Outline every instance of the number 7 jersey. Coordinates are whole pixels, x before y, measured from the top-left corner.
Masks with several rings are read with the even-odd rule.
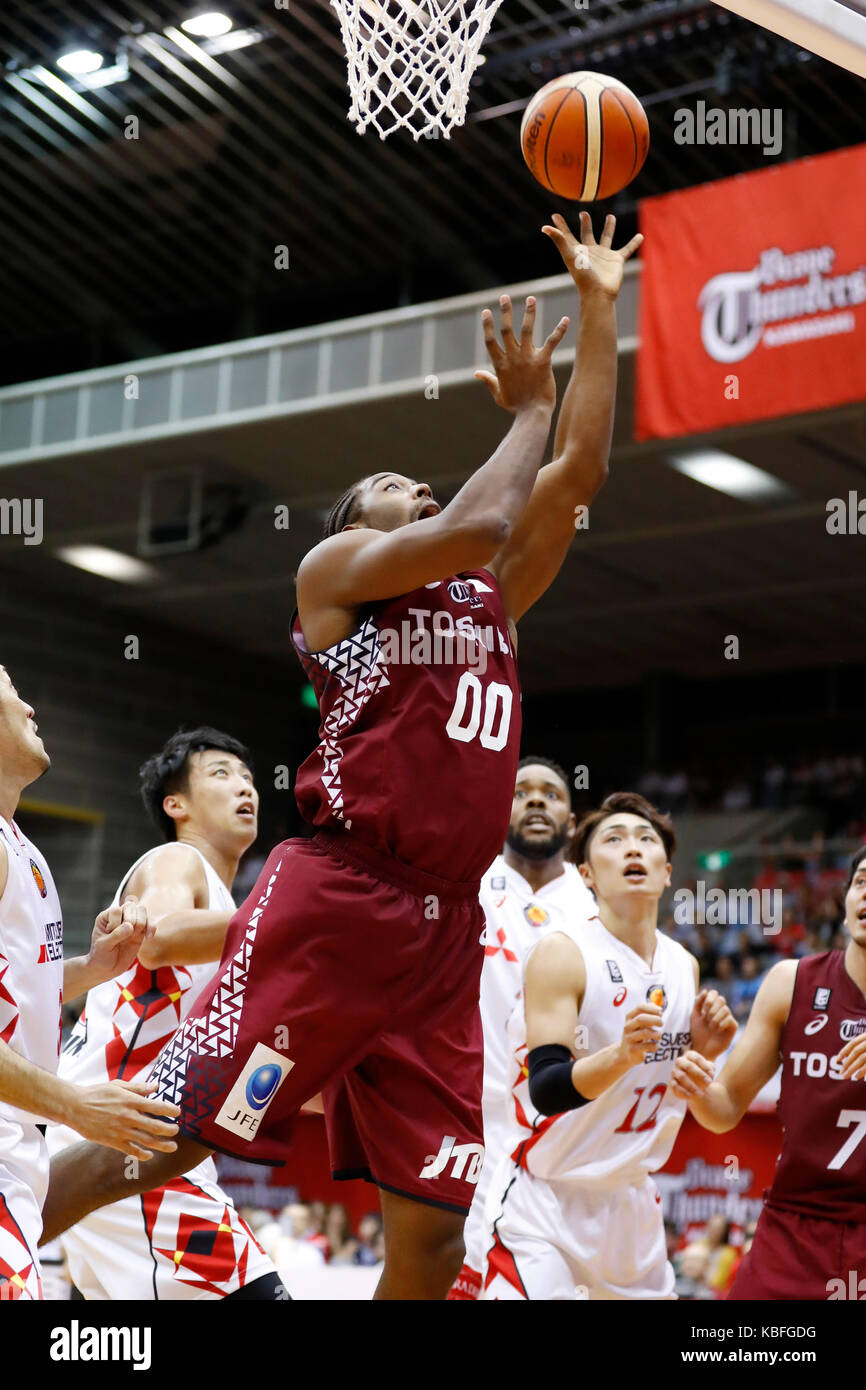
[[[845,968],[845,951],[836,949],[798,961],[790,1011],[781,1038],[782,1076],[778,1115],[784,1129],[782,1151],[766,1204],[771,1207],[844,1222],[866,1222],[866,1081],[843,1080],[837,1054],[847,1041],[866,1032],[866,999]]]
[[[502,848],[510,816],[521,732],[520,687],[507,616],[495,576],[479,569],[426,585],[410,593],[364,607],[355,633],[322,651],[308,652],[297,613],[292,621],[292,638],[303,667],[316,692],[321,716],[320,743],[297,772],[296,799],[306,821],[350,836],[402,862],[451,881],[477,882]]]
[[[647,1000],[662,1004],[662,1034],[656,1048],[599,1096],[580,1108],[552,1117],[537,1116],[529,1101],[526,1079],[515,1091],[516,1112],[524,1117],[523,1136],[511,1151],[513,1160],[536,1177],[551,1181],[609,1186],[637,1182],[661,1168],[668,1159],[685,1112],[685,1102],[674,1097],[668,1085],[675,1060],[690,1047],[690,1017],[696,994],[694,961],[679,943],[657,931],[652,966],[606,929],[597,915],[581,925],[578,943],[586,966],[586,989],[578,1018],[574,1052],[579,1058],[620,1042],[626,1015]],[[514,1043],[519,1043],[517,1030],[526,1026],[520,1005],[508,1023]],[[525,1127],[531,1115],[535,1116],[529,1134]]]

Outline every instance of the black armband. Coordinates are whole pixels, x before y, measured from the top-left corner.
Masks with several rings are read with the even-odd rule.
[[[556,1115],[589,1103],[574,1087],[571,1076],[574,1059],[568,1048],[563,1045],[552,1044],[536,1047],[528,1053],[530,1099],[535,1108],[546,1116]]]

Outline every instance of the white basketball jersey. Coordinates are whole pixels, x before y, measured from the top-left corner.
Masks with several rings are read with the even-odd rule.
[[[486,1160],[475,1198],[482,1201],[509,1129],[513,1051],[507,1030],[508,1020],[522,996],[523,981],[522,964],[526,955],[543,935],[555,930],[580,938],[584,922],[597,911],[595,900],[574,865],[565,863],[563,873],[535,892],[525,878],[498,855],[482,880],[479,897],[487,919],[484,937],[485,955],[480,984],[480,1002],[484,1039],[484,1076],[483,1107]]]
[[[13,823],[0,817],[0,835],[6,850],[8,868],[7,883],[0,901],[0,1039],[26,1060],[51,1073],[57,1072],[63,980],[62,912],[55,884],[44,858]],[[17,1126],[23,1126],[29,1136],[41,1118],[0,1101],[0,1152],[5,1138],[20,1132]]]
[[[133,1081],[146,1079],[157,1055],[184,1020],[193,1003],[217,970],[218,962],[190,965],[167,965],[151,971],[138,961],[128,971],[88,991],[84,1009],[64,1048],[58,1070],[63,1079],[80,1084],[95,1084],[114,1079]],[[195,848],[204,868],[209,893],[208,910],[236,910],[231,894],[205,857]],[[119,905],[127,884],[142,862],[154,852],[153,848],[137,860],[121,881],[111,906]]]
[[[687,1105],[667,1088],[674,1062],[690,1046],[690,1017],[696,994],[693,961],[681,945],[658,931],[651,969],[635,951],[612,935],[595,915],[583,925],[578,943],[586,966],[586,990],[578,1019],[575,1056],[588,1055],[621,1041],[625,1015],[660,989],[663,1010],[662,1034],[657,1048],[592,1102],[558,1116],[540,1117],[529,1102],[523,1008],[515,1009],[508,1025],[519,1075],[513,1090],[513,1133],[520,1135],[511,1157],[521,1166],[540,1179],[607,1185],[639,1181],[663,1166],[670,1154]]]

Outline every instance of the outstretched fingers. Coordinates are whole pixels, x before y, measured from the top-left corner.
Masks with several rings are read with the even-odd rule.
[[[545,342],[540,350],[540,354],[547,360],[551,358],[553,353],[563,339],[568,329],[570,320],[566,315],[558,323],[546,339]]]
[[[497,337],[492,312],[486,308],[482,313],[482,326],[485,345],[493,366],[497,369],[504,360],[505,352]]]
[[[643,234],[637,234],[621,249],[620,254],[625,261],[632,256],[642,243],[644,239]]]

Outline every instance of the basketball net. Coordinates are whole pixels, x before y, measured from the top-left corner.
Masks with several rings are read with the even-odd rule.
[[[400,128],[411,130],[414,139],[448,137],[452,128],[464,124],[470,80],[482,60],[480,51],[501,0],[329,0],[339,16],[347,58],[351,104],[348,116],[360,134],[372,123],[382,140]]]

